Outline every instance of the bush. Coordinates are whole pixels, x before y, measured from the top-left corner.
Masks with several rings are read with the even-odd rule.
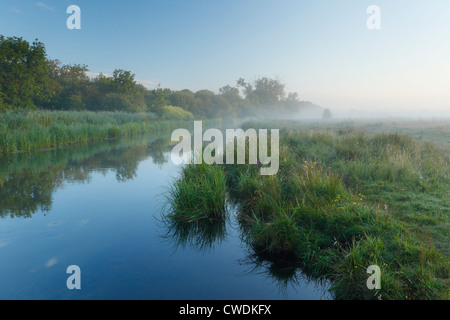
[[[166,120],[193,120],[194,118],[193,114],[190,112],[186,111],[179,107],[173,106],[164,106],[157,111],[158,116],[163,119]]]
[[[83,103],[82,96],[80,95],[72,95],[68,97],[65,108],[67,110],[81,111],[82,110],[85,108],[85,104]]]
[[[105,110],[124,111],[133,109],[132,108],[132,103],[124,96],[118,93],[110,93],[106,95],[104,99],[103,104]]]

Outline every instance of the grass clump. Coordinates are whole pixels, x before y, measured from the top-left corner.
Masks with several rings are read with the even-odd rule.
[[[190,223],[203,220],[214,221],[224,219],[226,214],[226,198],[227,194],[225,173],[221,167],[217,165],[206,165],[208,164],[195,165],[191,164],[183,167],[181,177],[172,184],[166,195],[166,205],[164,208],[168,218]]]

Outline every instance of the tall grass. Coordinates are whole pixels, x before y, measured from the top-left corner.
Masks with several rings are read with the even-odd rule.
[[[448,258],[445,254],[448,247],[448,229],[428,228],[428,241],[422,241],[424,224],[429,218],[448,226],[449,207],[447,202],[450,183],[449,156],[429,143],[418,142],[409,137],[397,134],[384,134],[368,135],[358,130],[337,135],[329,131],[312,131],[288,130],[283,134],[280,158],[280,173],[274,177],[260,177],[257,171],[246,166],[234,166],[226,170],[230,175],[229,185],[235,198],[242,206],[240,219],[247,242],[257,252],[274,260],[289,258],[310,275],[331,280],[333,284],[332,290],[337,298],[352,299],[437,299],[448,298],[449,270]],[[367,267],[374,264],[379,265],[382,271],[382,289],[373,293],[366,287]],[[414,197],[416,206],[402,201]],[[434,243],[439,243],[439,250],[435,248]],[[442,213],[436,217],[435,210]],[[423,232],[410,232],[419,229]]]
[[[450,161],[449,154],[430,143],[421,142],[397,133],[371,135],[354,129],[336,133],[331,130],[285,130],[282,135],[280,150],[280,172],[275,176],[261,176],[256,165],[226,165],[223,172],[217,166],[189,168],[175,184],[169,196],[176,212],[182,212],[184,218],[193,221],[202,217],[201,213],[217,211],[222,205],[210,200],[217,185],[203,182],[202,187],[193,188],[193,181],[221,181],[218,191],[224,195],[224,182],[233,201],[240,205],[239,221],[244,239],[255,254],[274,263],[283,261],[300,268],[309,276],[332,281],[333,295],[339,299],[449,299],[448,222],[450,211],[448,204],[450,181]],[[365,272],[370,265],[378,265],[381,269],[382,289],[370,291],[365,284],[369,275]],[[220,174],[220,180],[210,180]]]
[[[226,215],[226,179],[224,171],[220,166],[216,165],[211,166],[204,163],[200,165],[186,165],[182,170],[181,177],[173,182],[166,194],[166,202],[163,210],[168,218],[189,223],[206,220],[211,222],[224,219]]]
[[[88,112],[46,111],[18,112],[13,111],[0,114],[0,154],[7,154],[13,152],[57,147],[116,138],[124,136],[134,136],[146,132],[154,132],[179,126],[183,122],[179,121],[157,120],[152,113],[136,114],[121,112]]]

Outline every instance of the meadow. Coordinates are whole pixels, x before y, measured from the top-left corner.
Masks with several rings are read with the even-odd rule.
[[[399,132],[392,123],[388,126],[391,130],[379,125],[364,127],[346,123],[305,124],[289,122],[247,123],[243,128],[281,128],[279,174],[274,176],[261,176],[257,165],[203,166],[201,170],[192,165],[183,167],[183,173],[168,194],[170,211],[169,216],[195,223],[205,219],[222,221],[222,210],[226,197],[240,207],[237,216],[244,240],[257,257],[272,262],[282,262],[288,268],[299,268],[309,277],[331,281],[333,296],[337,299],[449,299],[449,243],[450,153],[442,127],[434,123],[423,124],[421,130],[426,133],[426,140]],[[381,290],[369,290],[366,283],[368,277],[367,268],[375,264],[381,268]],[[201,191],[197,197],[184,196],[196,188]],[[412,128],[403,123],[402,130],[414,130]],[[194,216],[191,208],[197,208]]]

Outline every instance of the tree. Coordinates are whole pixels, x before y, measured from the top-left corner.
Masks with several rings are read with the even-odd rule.
[[[328,120],[332,118],[332,115],[330,109],[325,109],[323,113],[322,119],[323,118],[324,120]]]
[[[115,86],[116,91],[123,94],[131,94],[135,93],[136,89],[136,83],[134,79],[135,75],[130,72],[131,71],[127,71],[120,69],[116,69],[113,73],[113,82]]]
[[[192,113],[196,113],[199,111],[198,108],[198,101],[195,96],[195,94],[188,90],[182,90],[184,91],[180,91],[172,92],[168,97],[170,102],[172,106],[177,106],[187,111]]]
[[[221,96],[225,98],[228,102],[232,104],[236,104],[241,101],[242,101],[242,97],[241,96],[238,88],[236,87],[232,87],[228,85],[219,89],[219,92]]]
[[[198,106],[197,111],[195,115],[201,118],[212,118],[214,117],[213,104],[213,96],[215,95],[213,91],[207,90],[200,90],[195,93],[195,97],[198,99]]]
[[[66,110],[73,110],[80,111],[85,109],[85,105],[83,101],[82,96],[79,94],[73,94],[68,97],[67,102],[65,105],[66,106]]]
[[[282,100],[285,96],[284,85],[280,83],[279,79],[271,79],[266,77],[262,77],[255,80],[253,84],[247,83],[242,77],[237,81],[237,85],[242,88],[247,100],[252,104],[260,107],[267,110],[273,110],[274,107],[280,107]]]
[[[51,79],[49,70],[51,66],[47,59],[44,44],[36,40],[31,44],[21,38],[0,36],[0,91],[2,95],[3,104],[10,108],[34,108],[37,102],[48,102],[55,94],[55,87],[50,83]]]
[[[84,110],[86,106],[85,100],[87,96],[88,88],[90,84],[89,78],[86,74],[89,68],[85,65],[73,64],[75,65],[65,65],[59,67],[60,62],[56,60],[50,62],[49,75],[57,84],[57,95],[48,103],[42,103],[38,105],[42,108],[49,108],[59,110]]]
[[[147,109],[154,112],[158,110],[158,109],[170,104],[169,97],[172,91],[169,89],[167,89],[158,88],[151,91],[146,92],[145,97],[145,102],[147,106]]]
[[[265,107],[272,107],[277,105],[285,96],[284,85],[280,83],[278,79],[271,79],[265,77],[255,80],[253,93],[257,95],[260,104]]]

